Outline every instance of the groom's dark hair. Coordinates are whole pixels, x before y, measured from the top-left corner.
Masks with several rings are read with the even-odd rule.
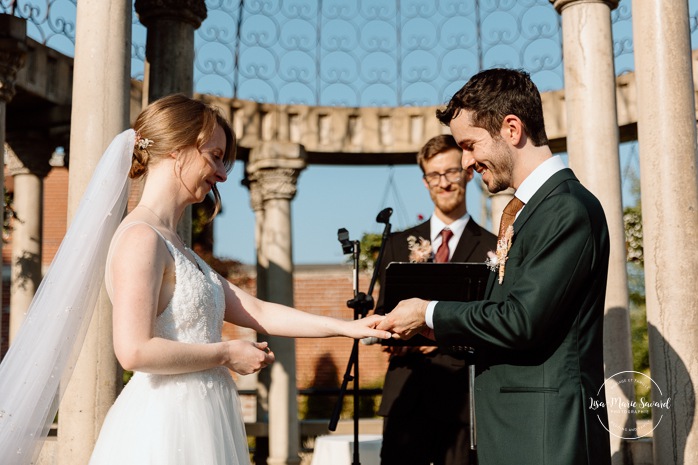
[[[525,132],[535,146],[548,145],[548,140],[545,131],[542,104],[540,94],[537,88],[526,71],[500,68],[493,68],[474,75],[451,99],[445,109],[436,111],[436,116],[442,124],[447,125],[464,110],[472,112],[473,125],[485,129],[493,137],[499,137],[502,123],[505,116],[510,115],[515,115],[522,121]]]

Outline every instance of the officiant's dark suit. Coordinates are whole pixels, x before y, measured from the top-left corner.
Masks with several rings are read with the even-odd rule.
[[[491,275],[484,301],[429,303],[415,298],[400,303],[379,326],[406,338],[429,326],[439,347],[475,347],[477,373],[475,387],[478,465],[610,465],[609,434],[602,424],[607,424],[605,409],[589,410],[589,399],[595,397],[604,384],[602,332],[609,251],[608,231],[602,205],[550,151],[544,128],[540,95],[526,73],[495,68],[475,75],[452,99],[446,109],[436,114],[449,127],[463,151],[463,167],[474,166],[492,193],[513,186],[522,205],[512,227],[501,283],[497,272]]]
[[[468,368],[465,356],[448,355],[432,347],[419,349],[411,348],[408,353],[392,355],[384,383],[382,400],[378,413],[384,417],[382,464],[439,465],[468,465],[470,456],[469,441]],[[465,215],[465,187],[471,176],[463,178],[453,185],[442,175],[426,183],[435,205],[435,213],[442,218],[450,217],[462,222]],[[478,225],[469,217],[448,262],[485,262],[488,252],[495,249],[496,237]],[[451,135],[442,135],[428,141],[418,156],[418,161],[425,173],[444,172],[455,167],[460,176],[466,176],[460,169],[460,150]],[[380,274],[380,282],[385,284],[386,266],[392,262],[409,262],[408,237],[423,238],[428,241],[440,234],[442,223],[438,220],[433,223],[440,229],[432,232],[431,219],[412,228],[392,234],[386,241]],[[376,312],[382,314],[385,287],[381,285]],[[439,194],[446,194],[448,199],[439,198]],[[455,192],[441,192],[452,187]]]

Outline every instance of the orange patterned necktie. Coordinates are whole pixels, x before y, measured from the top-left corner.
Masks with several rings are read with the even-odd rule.
[[[450,239],[453,235],[453,233],[450,229],[444,228],[441,232],[442,241],[436,253],[435,258],[435,262],[440,263],[444,263],[449,261],[450,250],[449,249],[448,243]]]
[[[521,200],[514,196],[509,202],[504,209],[502,213],[498,237],[499,241],[503,238],[507,228],[512,225],[516,217],[516,214],[523,208],[524,204]]]

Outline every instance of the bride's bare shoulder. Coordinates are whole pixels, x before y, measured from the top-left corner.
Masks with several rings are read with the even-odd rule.
[[[127,216],[118,227],[113,237],[111,247],[113,252],[120,254],[126,253],[131,254],[142,254],[146,256],[156,254],[167,253],[167,249],[163,238],[154,226],[137,218]]]

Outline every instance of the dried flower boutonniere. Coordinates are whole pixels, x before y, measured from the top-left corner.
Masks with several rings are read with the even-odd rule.
[[[505,272],[505,265],[508,258],[508,253],[511,247],[513,235],[514,233],[513,226],[510,225],[506,230],[502,238],[498,240],[496,252],[488,252],[488,257],[486,264],[491,271],[498,271],[498,283],[502,284]]]
[[[433,260],[433,250],[430,242],[421,237],[418,239],[414,236],[407,237],[408,247],[410,251],[409,260],[411,263],[422,262],[427,262]]]

